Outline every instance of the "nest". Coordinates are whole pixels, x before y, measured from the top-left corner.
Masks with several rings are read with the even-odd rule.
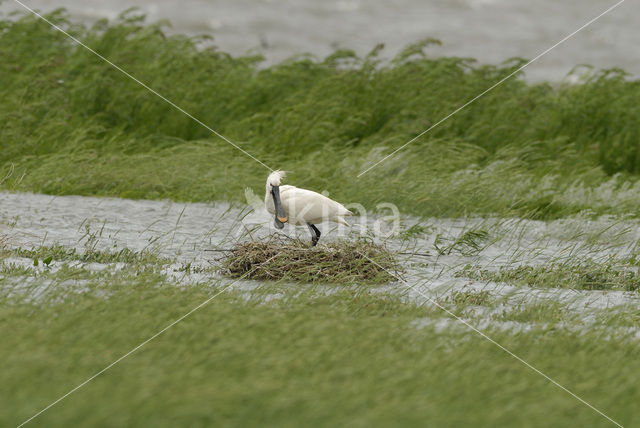
[[[259,280],[276,280],[285,279],[304,282],[345,283],[353,282],[384,283],[397,280],[401,272],[401,268],[393,255],[384,246],[362,240],[352,242],[338,241],[311,247],[306,243],[294,240],[286,241],[280,238],[263,241],[254,241],[239,243],[221,259],[224,273],[232,277],[241,277]]]

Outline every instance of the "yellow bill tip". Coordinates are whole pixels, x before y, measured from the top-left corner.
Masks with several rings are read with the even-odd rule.
[[[288,221],[288,217],[283,217],[277,216],[277,219],[282,223],[286,223]]]

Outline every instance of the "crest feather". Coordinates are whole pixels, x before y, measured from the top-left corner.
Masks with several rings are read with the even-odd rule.
[[[275,186],[280,186],[281,182],[281,178],[282,179],[285,177],[286,173],[285,171],[277,170],[275,171],[274,171],[268,176],[267,183],[272,185]]]

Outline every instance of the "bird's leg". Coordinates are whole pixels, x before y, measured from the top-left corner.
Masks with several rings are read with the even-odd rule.
[[[306,223],[312,235],[312,246],[316,246],[319,240],[321,233],[319,229],[314,225],[310,223]]]

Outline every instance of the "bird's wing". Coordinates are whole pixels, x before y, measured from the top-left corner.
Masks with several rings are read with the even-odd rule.
[[[291,216],[311,223],[331,220],[341,216],[348,215],[349,211],[341,204],[323,195],[313,191],[292,186],[281,186],[281,198],[284,209]]]

